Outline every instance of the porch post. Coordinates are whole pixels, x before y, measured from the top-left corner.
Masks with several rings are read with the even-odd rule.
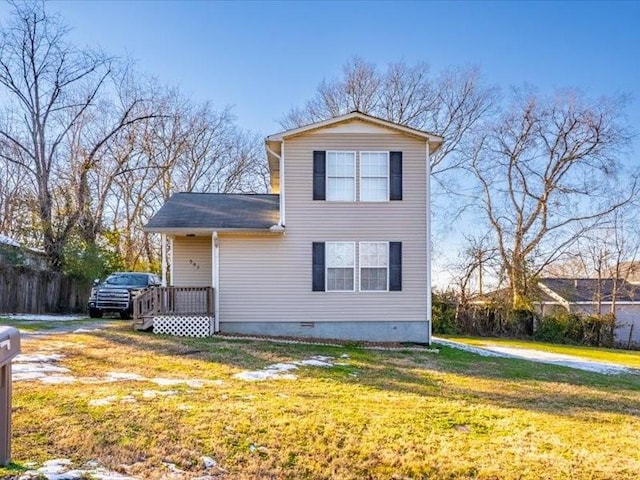
[[[219,295],[219,242],[217,230],[212,233],[212,253],[213,257],[212,282],[214,290],[214,333],[219,332],[220,318]]]
[[[162,286],[165,287],[167,286],[167,257],[166,238],[166,234],[162,233],[161,236],[161,246],[162,268],[162,276],[161,278]]]
[[[174,286],[174,240],[173,236],[169,236],[169,250],[170,248],[169,257],[169,282],[170,286]]]

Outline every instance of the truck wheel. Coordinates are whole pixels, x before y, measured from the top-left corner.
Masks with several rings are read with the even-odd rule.
[[[127,311],[121,311],[120,314],[120,318],[123,320],[129,320],[131,317],[129,312]]]
[[[90,308],[89,310],[89,314],[90,318],[102,318],[103,314],[99,309],[94,309]]]

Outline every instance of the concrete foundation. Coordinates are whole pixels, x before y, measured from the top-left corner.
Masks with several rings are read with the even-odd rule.
[[[220,324],[220,333],[227,334],[261,335],[274,336],[287,336],[305,338],[315,338],[334,339],[350,341],[391,342],[405,342],[428,343],[430,338],[429,334],[430,328],[429,322],[425,321],[417,322],[375,322],[371,321],[351,322],[222,322]]]

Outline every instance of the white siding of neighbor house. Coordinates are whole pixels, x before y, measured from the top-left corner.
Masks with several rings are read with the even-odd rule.
[[[211,236],[199,236],[193,237],[179,236],[175,236],[173,240],[173,272],[174,278],[171,279],[173,286],[191,287],[212,286],[212,241]]]
[[[221,322],[265,322],[378,321],[423,321],[427,320],[426,189],[426,145],[424,140],[386,130],[375,133],[324,133],[320,129],[285,141],[286,234],[282,236],[265,235],[257,236],[220,233],[220,306]],[[312,201],[312,159],[314,150],[369,151],[403,151],[403,200],[377,203]],[[402,291],[396,292],[325,292],[312,292],[312,243],[329,241],[402,241]],[[185,263],[187,253],[180,253],[180,268],[173,273],[183,286],[202,278]],[[210,253],[210,240],[198,248],[198,259]],[[359,280],[356,268],[356,287]],[[176,254],[182,247],[181,243],[176,249]]]
[[[640,346],[640,304],[617,304],[615,313],[616,319],[616,327],[614,331],[614,341],[617,345],[626,346],[630,343],[633,346]],[[572,305],[572,311],[593,314],[597,311],[597,305]],[[601,313],[604,314],[610,313],[611,305],[607,303],[601,306]]]

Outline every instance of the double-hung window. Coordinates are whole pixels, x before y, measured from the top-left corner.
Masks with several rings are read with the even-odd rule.
[[[326,189],[326,201],[355,202],[355,152],[329,151],[326,154],[326,178],[327,182]]]
[[[326,242],[326,291],[355,291],[355,242]]]
[[[380,202],[389,201],[389,152],[360,152],[360,201],[365,202]]]
[[[389,288],[389,242],[359,242],[359,249],[360,285],[360,291],[387,291]]]

